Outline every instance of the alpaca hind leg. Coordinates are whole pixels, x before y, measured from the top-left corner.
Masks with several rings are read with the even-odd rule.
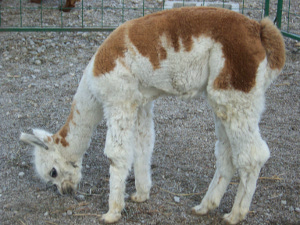
[[[214,176],[204,197],[200,205],[196,206],[192,208],[192,212],[196,214],[202,215],[206,214],[210,210],[214,209],[219,206],[221,199],[226,191],[227,187],[230,182],[235,171],[236,170],[232,163],[232,155],[230,143],[225,130],[224,126],[219,118],[215,114],[215,127],[216,135],[218,139],[215,146],[216,166],[216,170]]]
[[[135,180],[136,192],[131,195],[131,199],[136,202],[141,202],[146,201],[149,197],[151,185],[151,156],[153,151],[155,135],[154,134],[154,127],[152,111],[153,104],[152,102],[139,109],[138,114],[136,125],[137,129],[136,141],[136,145],[134,153],[134,168]]]
[[[106,138],[105,153],[109,159],[111,163],[110,168],[110,183],[109,206],[109,211],[101,217],[101,220],[106,223],[113,223],[117,221],[121,218],[121,212],[125,206],[124,196],[125,194],[125,182],[132,165],[133,159],[133,151],[135,144],[135,127],[137,112],[136,106],[132,105],[127,106],[123,105],[121,106],[110,107],[110,109],[105,108],[105,115],[107,118],[107,125],[108,129]]]
[[[261,168],[266,161],[269,157],[270,153],[267,145],[262,139],[259,132],[258,124],[258,120],[255,122],[246,122],[244,121],[237,126],[233,125],[232,124],[226,127],[227,133],[229,137],[231,143],[233,156],[233,163],[237,169],[240,177],[240,181],[235,199],[234,204],[230,213],[224,215],[224,220],[231,224],[235,224],[244,219],[249,210],[252,199],[254,193],[256,188],[256,184],[259,174]]]

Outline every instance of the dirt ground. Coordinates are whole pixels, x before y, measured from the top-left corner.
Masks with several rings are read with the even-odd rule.
[[[41,128],[55,133],[64,123],[69,113],[71,102],[84,68],[98,47],[109,34],[104,32],[84,33],[0,33],[0,130],[1,134],[0,163],[0,225],[13,224],[99,224],[99,216],[108,210],[109,178],[109,163],[103,152],[106,130],[105,121],[101,122],[93,136],[91,145],[84,157],[83,164],[83,178],[80,184],[79,193],[75,196],[60,196],[53,187],[48,187],[36,176],[32,162],[31,147],[19,142],[20,132],[31,132],[31,128]],[[155,118],[156,140],[152,163],[152,174],[153,184],[150,200],[143,203],[135,203],[126,198],[126,206],[119,224],[222,224],[222,215],[231,209],[239,180],[237,173],[228,188],[219,208],[205,216],[191,215],[190,208],[200,203],[213,176],[215,168],[214,145],[216,141],[212,113],[205,99],[193,100],[187,103],[173,97],[159,98],[155,104]],[[256,190],[248,216],[241,224],[247,225],[264,224],[300,224],[300,206],[299,202],[300,190],[300,156],[300,116],[300,54],[299,43],[286,37],[287,60],[283,72],[266,92],[266,109],[260,122],[261,134],[268,144],[272,155],[261,171]],[[127,181],[126,193],[130,194],[134,192],[134,177],[131,173]],[[295,32],[300,32],[299,17],[298,24],[293,24]],[[270,12],[275,12],[276,5],[272,4]],[[298,3],[294,6],[299,9]]]

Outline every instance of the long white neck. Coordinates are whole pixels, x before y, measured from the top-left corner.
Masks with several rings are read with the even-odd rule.
[[[87,86],[86,81],[84,76],[80,83],[76,93],[74,97],[70,114],[65,124],[53,137],[56,144],[62,145],[62,154],[66,156],[68,159],[77,160],[81,158],[89,146],[92,134],[99,122],[101,121],[103,113],[102,107],[101,105],[90,92]]]

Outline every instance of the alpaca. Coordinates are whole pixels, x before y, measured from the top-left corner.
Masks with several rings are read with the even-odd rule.
[[[60,7],[60,11],[61,10],[65,12],[70,12],[71,10],[71,9],[75,7],[75,3],[81,1],[79,0],[66,0],[66,1],[65,5]],[[34,3],[41,4],[42,0],[30,0],[31,3]]]
[[[216,167],[215,174],[201,203],[192,209],[193,213],[203,215],[219,206],[220,202],[236,170],[240,177],[240,181],[232,210],[224,216],[225,221],[231,224],[235,224],[244,219],[249,209],[260,170],[270,155],[267,144],[261,137],[258,125],[264,106],[265,92],[269,85],[279,74],[285,64],[285,47],[281,33],[267,17],[258,23],[238,13],[223,9],[200,7],[188,7],[159,12],[126,22],[110,34],[94,55],[86,68],[74,98],[70,114],[66,122],[55,135],[42,130],[33,130],[34,135],[22,133],[20,139],[34,146],[36,172],[47,182],[52,182],[62,194],[74,192],[81,178],[81,165],[83,154],[88,148],[93,131],[103,116],[107,122],[107,133],[104,151],[110,162],[110,182],[109,211],[100,218],[104,223],[112,223],[119,220],[124,206],[125,180],[133,164],[134,170],[136,192],[131,195],[132,201],[143,202],[149,199],[151,185],[150,164],[154,143],[154,128],[151,102],[160,96],[173,95],[185,99],[197,98],[203,93],[214,113],[216,135],[218,140],[215,145]]]

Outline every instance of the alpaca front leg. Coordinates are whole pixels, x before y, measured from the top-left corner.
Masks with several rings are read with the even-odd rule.
[[[109,206],[109,211],[101,217],[102,222],[109,223],[113,223],[118,221],[121,217],[121,213],[125,205],[124,197],[125,193],[125,182],[132,165],[133,159],[133,150],[135,146],[135,130],[136,112],[133,107],[124,107],[115,107],[110,110],[106,108],[105,111],[106,111],[105,116],[107,116],[107,125],[108,129],[106,138],[105,153],[109,159],[111,163],[110,168],[110,183]]]
[[[111,164],[110,169],[110,184],[109,205],[109,211],[101,217],[102,222],[107,223],[113,223],[118,221],[121,217],[121,213],[125,206],[124,196],[125,190],[125,181],[128,174],[128,169],[122,168],[118,168]]]
[[[136,192],[131,195],[131,199],[136,202],[143,202],[149,199],[151,184],[151,156],[153,151],[155,135],[154,132],[154,125],[152,117],[153,117],[152,110],[153,105],[152,102],[143,107],[141,107],[138,112],[138,116],[136,125],[137,129],[136,143],[137,145],[134,152],[134,168],[135,180]]]

